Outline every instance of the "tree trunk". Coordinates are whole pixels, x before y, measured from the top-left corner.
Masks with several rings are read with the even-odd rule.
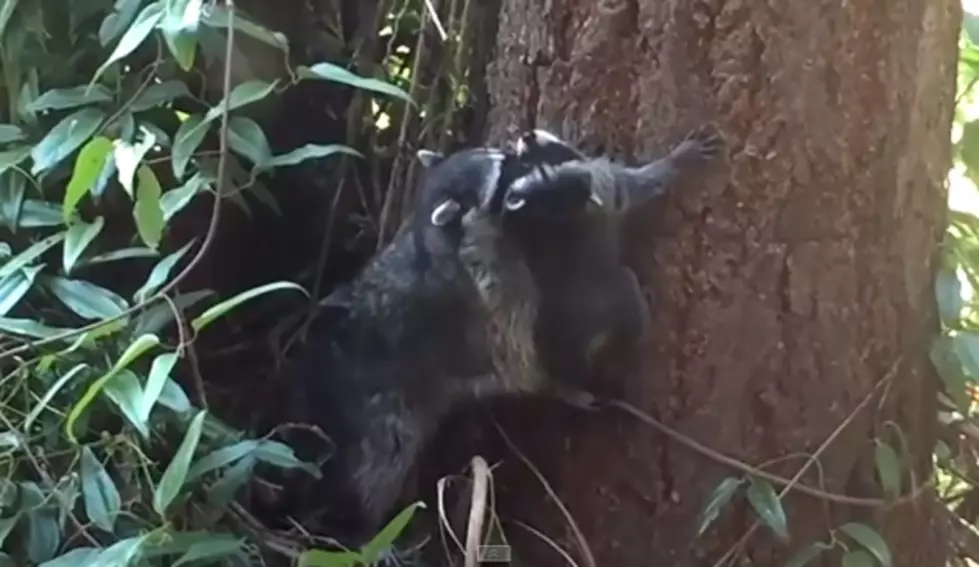
[[[926,354],[937,327],[933,289],[936,249],[944,228],[943,178],[948,170],[960,9],[958,0],[828,1],[757,2],[620,0],[505,0],[501,9],[495,61],[489,66],[490,142],[499,142],[533,122],[581,145],[630,162],[659,156],[693,127],[714,120],[732,146],[725,175],[680,188],[670,202],[627,225],[625,257],[649,293],[654,327],[638,369],[624,387],[623,398],[694,440],[754,466],[782,458],[766,470],[790,479],[842,422],[849,423],[818,456],[822,480],[811,469],[799,482],[831,493],[874,498],[881,494],[874,470],[874,438],[888,439],[898,449],[889,420],[896,422],[909,447],[915,478],[930,479],[938,386]],[[693,451],[620,411],[608,410],[574,424],[545,413],[507,412],[502,425],[540,469],[580,527],[599,566],[712,565],[740,540],[756,517],[743,499],[733,501],[701,539],[696,537],[698,512],[720,479],[743,473]],[[791,542],[781,544],[767,527],[755,533],[740,551],[754,565],[778,565],[848,520],[873,525],[887,540],[897,565],[944,565],[943,533],[930,511],[928,490],[886,512],[792,492],[785,499]],[[497,510],[504,518],[526,521],[576,555],[569,526],[535,481],[508,476],[498,472]],[[528,565],[565,565],[551,547],[512,527],[506,533]],[[823,557],[824,564],[840,564],[837,550]]]

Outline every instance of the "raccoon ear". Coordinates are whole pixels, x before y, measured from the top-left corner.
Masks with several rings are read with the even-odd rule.
[[[444,156],[442,153],[424,149],[422,149],[417,151],[416,156],[424,168],[429,168],[437,164],[443,160]]]
[[[431,223],[436,226],[444,226],[457,218],[462,208],[460,204],[455,199],[446,199],[437,205],[433,210],[430,217]]]

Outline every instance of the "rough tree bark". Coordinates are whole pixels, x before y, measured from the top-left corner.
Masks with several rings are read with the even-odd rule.
[[[716,120],[732,144],[726,176],[683,188],[663,211],[651,211],[627,230],[626,258],[650,293],[655,328],[639,369],[625,384],[625,398],[693,439],[751,464],[815,451],[852,412],[856,416],[820,457],[827,492],[876,497],[872,438],[886,433],[885,420],[896,420],[911,446],[917,478],[928,478],[934,435],[936,382],[927,359],[928,342],[937,329],[932,289],[936,249],[944,224],[943,179],[948,166],[960,10],[958,0],[829,1],[788,0],[784,2],[619,0],[505,0],[501,11],[496,54],[487,76],[493,107],[488,138],[496,143],[530,121],[615,157],[638,160],[659,155],[691,128]],[[723,477],[737,472],[684,448],[632,418],[614,412],[581,419],[580,426],[546,413],[506,412],[504,426],[539,467],[583,530],[599,566],[711,565],[744,535],[755,516],[742,503],[727,510],[704,537],[695,540],[695,519],[708,493]],[[826,537],[830,529],[852,519],[871,523],[886,536],[898,565],[944,565],[943,533],[926,506],[901,505],[889,512],[832,504],[795,492],[785,499],[792,541],[783,546],[765,529],[750,537],[743,553],[753,564],[782,565],[797,548]],[[497,508],[504,517],[524,519],[573,550],[569,528],[535,481],[502,475]],[[564,565],[551,548],[508,529],[530,566]],[[790,478],[805,459],[789,458],[768,469]],[[889,380],[870,405],[854,410],[883,378]],[[815,487],[813,473],[802,480]]]

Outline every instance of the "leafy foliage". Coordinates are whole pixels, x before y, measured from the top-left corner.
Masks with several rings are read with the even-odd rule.
[[[226,506],[249,478],[256,462],[319,474],[286,446],[270,440],[247,439],[198,406],[176,378],[189,344],[211,323],[272,292],[307,291],[293,282],[271,282],[216,302],[211,291],[176,289],[184,274],[206,253],[209,236],[179,242],[171,230],[174,221],[200,194],[209,193],[242,204],[246,196],[275,209],[275,197],[261,185],[260,174],[306,161],[363,154],[348,146],[307,144],[275,156],[259,122],[241,113],[249,105],[274,97],[301,81],[324,81],[411,103],[402,88],[325,62],[291,70],[281,79],[232,82],[217,98],[192,79],[203,64],[224,68],[226,63],[202,46],[233,41],[238,32],[288,54],[287,38],[221,5],[194,0],[88,0],[82,4],[55,0],[5,1],[0,9],[0,68],[4,69],[0,114],[0,389],[0,450],[4,455],[0,486],[0,563],[52,567],[83,565],[208,565],[248,554],[248,541],[221,522]],[[357,556],[357,561],[371,561],[395,538],[416,508],[411,506]],[[129,274],[142,274],[135,284],[97,277],[107,264],[124,265]],[[216,157],[222,129],[227,129],[229,152]],[[205,308],[187,323],[187,310]]]

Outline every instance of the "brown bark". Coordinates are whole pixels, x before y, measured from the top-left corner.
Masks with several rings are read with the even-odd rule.
[[[650,211],[628,227],[626,258],[650,293],[655,331],[645,348],[641,367],[625,384],[625,398],[692,438],[751,464],[815,450],[903,356],[884,395],[863,409],[821,456],[825,491],[862,496],[879,495],[873,471],[873,437],[886,434],[885,420],[896,420],[911,446],[917,479],[928,477],[934,436],[936,383],[927,359],[928,341],[937,330],[932,287],[936,249],[944,224],[943,179],[948,166],[960,9],[957,0],[864,1],[794,0],[784,2],[611,0],[504,0],[495,56],[487,77],[492,100],[489,140],[496,143],[530,121],[580,143],[582,147],[636,160],[656,157],[695,125],[716,120],[732,145],[726,175],[683,187],[664,211]],[[647,425],[615,412],[580,418],[581,425],[540,412],[514,412],[503,425],[540,468],[580,526],[600,566],[711,565],[745,533],[755,516],[742,504],[727,508],[706,536],[695,541],[695,519],[708,493],[723,477],[738,473],[668,440]],[[826,537],[830,529],[850,519],[874,524],[889,542],[897,565],[943,565],[945,550],[929,506],[903,505],[886,514],[794,494],[785,499],[792,541],[783,546],[765,529],[753,535],[743,553],[756,565],[784,564],[795,549]],[[499,472],[498,511],[506,518],[524,520],[572,550],[570,530],[535,481],[506,476],[520,465]],[[511,526],[507,533],[529,566],[563,565],[557,553]],[[768,469],[790,478],[805,459],[793,458]]]

